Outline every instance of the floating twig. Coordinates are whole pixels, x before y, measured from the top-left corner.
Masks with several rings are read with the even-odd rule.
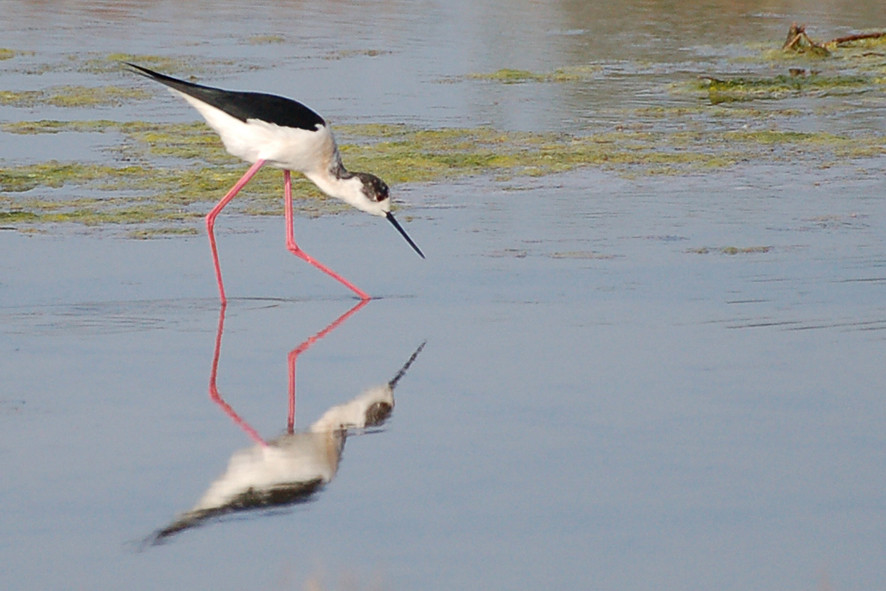
[[[838,37],[826,42],[817,42],[811,39],[806,32],[806,24],[801,25],[796,23],[792,23],[789,29],[787,37],[782,49],[786,51],[793,51],[799,53],[810,53],[824,57],[830,54],[828,47],[835,48],[858,41],[876,39],[886,38],[886,31],[861,33]]]
[[[860,40],[877,39],[886,37],[886,31],[879,32],[874,32],[855,34],[836,38],[826,43],[826,45],[833,45],[838,46]]]

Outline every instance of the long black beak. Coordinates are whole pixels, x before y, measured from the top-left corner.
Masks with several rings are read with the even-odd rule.
[[[422,350],[425,346],[427,341],[423,341],[419,346],[413,353],[404,365],[398,372],[391,381],[388,382],[389,387],[393,389],[397,384],[398,381],[404,376],[406,372]]]
[[[396,220],[391,212],[387,212],[386,215],[387,220],[391,223],[409,244],[417,253],[420,257],[421,256],[424,260],[425,256],[419,248],[408,235],[405,231]]]

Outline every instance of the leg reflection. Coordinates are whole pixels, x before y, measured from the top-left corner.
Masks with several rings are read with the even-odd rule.
[[[362,300],[353,307],[347,311],[323,329],[307,339],[291,351],[288,355],[289,379],[288,394],[289,392],[289,410],[287,424],[287,432],[291,434],[294,430],[296,402],[296,364],[298,356],[309,349],[312,345],[324,337],[346,321],[350,317],[367,304],[371,300]]]
[[[298,356],[342,324],[371,300],[361,300],[354,306],[341,315],[324,328],[308,338],[289,353],[288,357],[289,379],[288,389],[289,401],[289,408],[287,422],[287,433],[294,433],[296,398],[296,364]],[[255,442],[260,445],[266,446],[267,444],[254,428],[238,415],[228,403],[220,395],[217,385],[217,377],[226,309],[226,303],[220,309],[214,352],[209,382],[209,391],[210,399],[220,407],[227,416]]]

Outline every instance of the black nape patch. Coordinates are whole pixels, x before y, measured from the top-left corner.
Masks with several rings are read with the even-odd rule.
[[[392,405],[386,402],[376,402],[369,407],[366,412],[365,422],[366,426],[379,426],[390,416],[393,408]]]
[[[363,193],[370,199],[377,202],[383,201],[389,197],[389,190],[387,185],[379,178],[374,175],[367,173],[361,173],[357,172],[352,174],[359,178],[363,184]]]

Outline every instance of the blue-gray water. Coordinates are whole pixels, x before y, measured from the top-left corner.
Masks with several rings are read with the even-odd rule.
[[[232,514],[148,546],[152,534],[192,507],[236,452],[254,443],[207,394],[220,312],[205,236],[135,241],[108,230],[56,229],[48,233],[0,232],[0,502],[0,586],[7,589],[346,588],[367,589],[694,589],[865,590],[886,588],[886,405],[883,398],[886,315],[886,158],[829,166],[784,160],[681,176],[623,176],[592,168],[538,178],[476,178],[394,188],[411,219],[404,224],[429,257],[422,262],[385,223],[356,214],[296,221],[296,236],[304,247],[377,298],[298,356],[296,426],[305,429],[329,408],[389,380],[424,339],[428,344],[395,389],[396,405],[387,424],[348,436],[336,477],[308,502],[282,509]],[[880,3],[719,4],[680,9],[642,1],[597,9],[580,2],[457,3],[108,3],[100,14],[77,2],[45,4],[3,2],[5,46],[34,52],[27,63],[59,65],[72,54],[121,52],[199,56],[233,63],[214,67],[222,86],[271,90],[300,98],[336,121],[588,131],[609,125],[618,105],[685,101],[662,90],[669,81],[712,68],[732,69],[745,41],[778,44],[792,19],[816,23],[820,39],[886,22]],[[219,392],[234,411],[267,440],[287,430],[287,354],[355,305],[344,289],[285,252],[282,218],[221,217],[219,239],[229,303],[218,365]],[[592,59],[612,72],[577,85],[504,85],[451,78],[510,66],[543,71]],[[151,103],[79,113],[82,118],[193,120],[187,106],[164,95]],[[845,115],[797,122],[833,131],[881,125],[882,96]],[[83,75],[56,68],[42,76],[2,61],[12,89],[74,84]],[[1,107],[5,120],[72,118],[65,109]],[[5,162],[37,161],[41,155],[9,148],[20,137],[3,134]],[[717,248],[764,246],[766,251],[726,255]],[[283,35],[284,44],[249,43],[262,34]],[[95,75],[104,84],[122,84],[108,73]],[[100,147],[76,157],[101,159]]]

